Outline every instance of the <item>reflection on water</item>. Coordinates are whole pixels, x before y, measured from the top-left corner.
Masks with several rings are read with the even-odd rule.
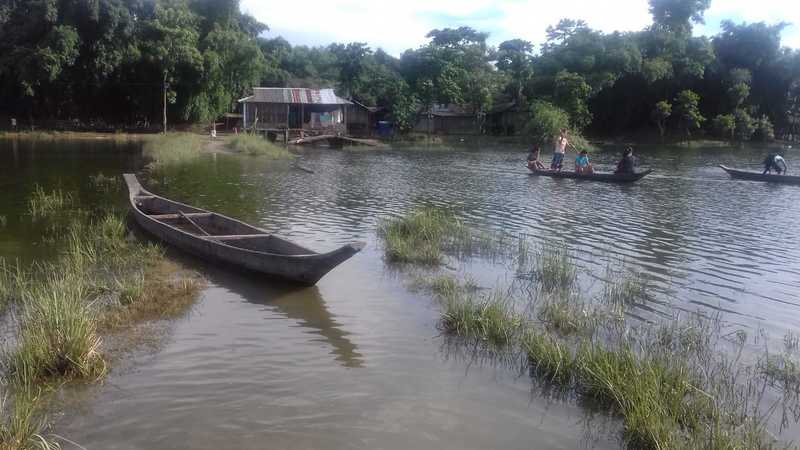
[[[308,333],[319,337],[312,339],[329,345],[336,361],[349,368],[357,368],[362,366],[362,355],[358,352],[355,344],[348,339],[349,333],[343,330],[329,311],[317,286],[306,287],[272,281],[262,281],[252,276],[238,274],[229,270],[210,267],[197,261],[189,261],[184,257],[184,264],[196,267],[202,267],[201,272],[205,278],[220,286],[225,286],[248,302],[273,308],[287,319],[295,321],[298,326],[308,330]]]
[[[368,241],[368,247],[310,289],[284,286],[185,260],[211,280],[193,314],[177,323],[164,349],[138,363],[134,371],[116,371],[83,412],[61,418],[58,431],[88,448],[263,448],[266,442],[276,448],[574,448],[584,446],[619,448],[614,421],[609,432],[587,438],[585,408],[544,394],[509,365],[484,364],[478,356],[448,352],[437,335],[435,306],[424,295],[408,291],[403,277],[387,273],[375,234],[377,221],[423,204],[451,206],[472,225],[529,236],[537,242],[565,241],[574,251],[584,276],[603,277],[607,266],[625,264],[642,273],[654,287],[655,300],[633,313],[643,317],[683,310],[726,311],[726,318],[752,330],[767,325],[772,335],[800,330],[800,238],[797,187],[732,181],[715,164],[743,167],[761,161],[763,150],[657,148],[640,153],[641,164],[657,171],[633,186],[530,177],[522,166],[526,152],[498,149],[450,152],[302,150],[302,165],[316,171],[312,174],[264,159],[217,155],[141,179],[151,191],[239,218],[323,252],[356,240]],[[93,173],[118,174],[141,166],[141,160],[127,145],[108,143],[0,143],[0,214],[8,217],[7,227],[0,229],[0,255],[29,261],[47,257],[53,250],[40,242],[41,231],[26,213],[26,200],[35,183],[76,191],[83,207],[103,200],[86,181]],[[476,262],[477,278],[485,287],[506,279],[505,268]],[[593,157],[599,168],[610,167],[618,156],[612,152],[600,152]]]

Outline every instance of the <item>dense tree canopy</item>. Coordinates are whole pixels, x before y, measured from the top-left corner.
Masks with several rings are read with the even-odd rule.
[[[468,27],[430,30],[427,44],[405,51],[397,58],[358,42],[315,47],[294,46],[282,38],[263,38],[267,26],[240,12],[239,0],[31,0],[0,2],[0,112],[33,119],[100,120],[117,123],[159,122],[165,86],[170,120],[207,121],[236,107],[236,99],[247,95],[252,86],[336,87],[338,94],[368,106],[382,106],[401,129],[411,128],[418,114],[438,104],[458,104],[480,117],[510,107],[549,122],[597,134],[616,134],[645,131],[684,136],[706,131],[728,139],[768,139],[774,132],[800,134],[800,51],[782,48],[780,36],[786,24],[723,22],[721,32],[711,38],[692,36],[693,25],[701,22],[711,0],[648,0],[654,23],[641,31],[602,33],[583,21],[566,18],[548,28],[545,42],[537,43],[512,38],[494,47],[487,44],[488,34]]]

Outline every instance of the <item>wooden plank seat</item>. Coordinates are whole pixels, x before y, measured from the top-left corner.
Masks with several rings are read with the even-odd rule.
[[[154,214],[148,216],[157,220],[164,220],[177,219],[181,218],[181,214]],[[214,215],[213,213],[183,213],[184,216],[189,217],[210,217]]]
[[[206,239],[223,241],[232,240],[248,239],[259,238],[266,238],[272,236],[268,234],[246,234],[244,235],[221,235],[201,236]]]

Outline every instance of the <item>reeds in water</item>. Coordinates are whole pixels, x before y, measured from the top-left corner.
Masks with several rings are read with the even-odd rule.
[[[148,136],[143,140],[143,155],[151,161],[147,166],[151,169],[156,169],[189,161],[196,159],[202,154],[206,139],[202,136],[190,133],[169,133],[165,135],[161,134]]]
[[[266,139],[256,135],[240,134],[226,138],[225,146],[231,151],[252,156],[262,156],[274,159],[287,159],[293,157],[286,148],[271,142]]]
[[[50,217],[59,213],[72,206],[73,202],[73,194],[57,189],[47,192],[41,186],[37,184],[29,200],[29,212],[34,219],[41,219]]]

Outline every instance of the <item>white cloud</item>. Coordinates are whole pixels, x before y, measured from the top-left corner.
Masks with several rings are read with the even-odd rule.
[[[543,42],[547,26],[555,24],[561,18],[584,19],[592,27],[606,32],[640,30],[651,23],[647,0],[561,0],[554,2],[523,0],[405,0],[384,2],[373,0],[306,0],[301,3],[273,0],[242,0],[242,8],[270,26],[269,36],[282,35],[294,44],[325,45],[331,42],[366,42],[373,48],[380,47],[397,56],[405,49],[418,47],[426,42],[425,34],[432,29],[466,25],[491,33],[490,44],[496,44],[506,39],[521,38],[529,40],[538,46]],[[721,19],[730,18],[736,21],[800,21],[800,2],[787,0],[714,0],[705,17],[715,18],[704,27],[698,27],[699,32],[715,32]],[[785,30],[783,44],[800,48],[800,24]]]

